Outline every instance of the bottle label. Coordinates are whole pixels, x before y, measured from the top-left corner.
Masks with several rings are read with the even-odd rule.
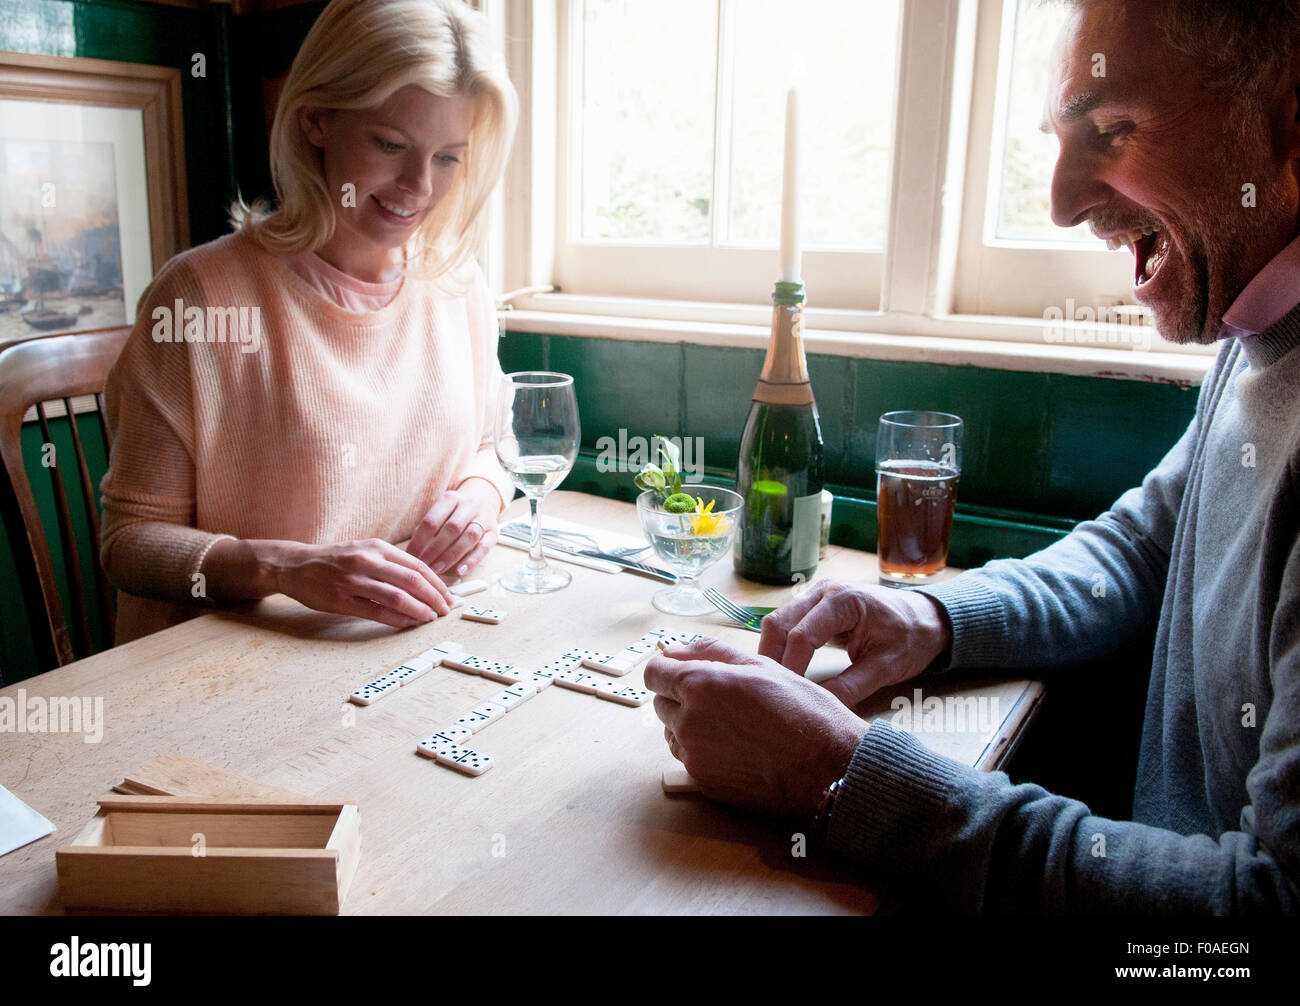
[[[793,522],[789,538],[791,548],[790,555],[790,569],[795,571],[813,568],[819,561],[822,515],[821,492],[797,498],[793,501]]]

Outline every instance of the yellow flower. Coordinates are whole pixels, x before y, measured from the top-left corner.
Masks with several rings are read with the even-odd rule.
[[[706,506],[701,498],[697,497],[697,507],[696,514],[688,516],[695,534],[702,537],[710,537],[724,533],[730,528],[730,520],[724,515],[715,515],[711,513],[716,501],[710,501]]]

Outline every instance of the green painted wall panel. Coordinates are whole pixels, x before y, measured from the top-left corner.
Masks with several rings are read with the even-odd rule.
[[[96,548],[83,504],[83,490],[67,418],[54,418],[49,422],[54,451],[51,455],[44,451],[44,439],[37,423],[27,423],[22,432],[22,446],[29,479],[50,548],[65,612],[69,612],[64,551],[60,540],[51,471],[42,464],[45,457],[50,457],[63,475],[74,527],[81,575],[88,591],[95,591],[91,559]],[[31,618],[44,618],[39,597],[25,598],[19,590],[9,538],[6,534],[0,542],[0,670],[7,684],[49,668],[38,667],[30,630]],[[98,415],[88,414],[78,417],[78,429],[86,458],[97,517],[100,503],[98,484],[107,467]],[[91,604],[91,645],[96,651],[107,645],[110,629],[100,621]]]
[[[885,412],[903,409],[936,410],[958,414],[964,421],[963,465],[958,499],[990,506],[1035,510],[1025,502],[1033,497],[1035,476],[1041,465],[1043,415],[1048,411],[1045,383],[1039,375],[934,364],[910,364],[884,361],[855,360],[857,379],[852,407],[851,484],[874,487],[875,442],[879,416]]]
[[[751,405],[753,391],[762,369],[764,351],[686,345],[685,349],[686,369],[683,398],[685,414],[681,429],[687,436],[704,438],[705,464],[712,471],[735,473],[741,438]],[[809,370],[815,391],[827,462],[826,477],[829,482],[846,481],[849,475],[844,463],[849,432],[845,406],[853,396],[853,372],[843,357],[814,356],[809,359]]]
[[[546,350],[548,343],[544,337],[524,336],[516,337],[507,332],[498,342],[498,357],[505,373],[548,369]]]
[[[682,424],[650,431],[639,429],[635,432],[657,433],[702,438],[703,463],[709,470],[734,476],[740,440],[750,405],[750,396],[761,371],[763,359],[762,352],[687,345],[683,347],[685,359],[685,370],[681,400],[683,419]],[[674,344],[659,346],[662,351],[679,349]],[[749,390],[733,395],[730,390],[745,387]],[[720,389],[728,389],[727,393],[719,394]],[[673,398],[669,391],[665,397]]]
[[[826,446],[827,483],[868,499],[874,496],[875,431],[881,413],[902,407],[955,412],[965,420],[965,453],[960,495],[961,503],[1052,518],[1085,519],[1103,511],[1125,490],[1137,484],[1174,443],[1194,414],[1197,391],[1156,383],[984,369],[972,366],[869,360],[814,354],[808,359]],[[512,332],[502,343],[513,360],[575,374],[583,425],[583,446],[594,450],[600,436],[664,434],[704,437],[705,464],[710,472],[734,477],[741,433],[763,356],[761,351]]]
[[[1083,519],[1106,507],[1132,486],[1170,450],[1193,418],[1198,392],[1167,385],[1052,375],[1046,380],[1049,391],[1049,423],[1043,443],[1038,497],[1045,512],[1067,513]]]
[[[962,567],[980,566],[991,558],[1028,555],[1055,542],[1068,532],[1069,522],[1038,519],[1033,515],[1005,512],[995,515],[976,507],[959,506],[955,521],[949,559],[952,565]],[[878,529],[875,501],[848,495],[832,486],[836,497],[832,517],[832,543],[864,551],[875,551]],[[585,450],[560,488],[632,502],[639,493],[628,474],[606,472],[599,466],[597,452]],[[734,479],[708,477],[705,482],[734,488]]]
[[[808,361],[809,373],[818,407],[819,421],[825,447],[825,482],[833,484],[849,484],[856,481],[854,467],[855,459],[852,448],[854,430],[852,404],[854,400],[857,372],[847,358],[814,354]],[[738,456],[738,448],[732,454]],[[731,468],[737,463],[733,459]]]
[[[684,365],[682,347],[673,345],[564,337],[554,337],[549,341],[548,369],[584,376],[585,390],[582,395],[580,412],[584,444],[594,448],[602,436],[618,438],[620,428],[647,435],[655,433],[676,433],[680,425],[680,401],[678,391],[684,384]],[[629,423],[629,416],[636,420],[635,426]]]

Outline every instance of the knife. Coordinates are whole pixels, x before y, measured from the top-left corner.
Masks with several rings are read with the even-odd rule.
[[[571,554],[578,555],[610,562],[634,572],[639,572],[656,579],[671,583],[677,583],[677,577],[671,572],[610,553],[594,550],[587,549],[583,550],[571,550]]]
[[[597,559],[609,562],[631,571],[640,573],[673,584],[678,580],[671,572],[620,556],[593,549],[581,549],[552,538],[547,538],[544,530],[543,534],[544,544],[555,551],[571,555]],[[526,536],[513,533],[514,529],[507,524],[498,528],[498,533],[517,541],[526,542],[531,540],[531,532]]]

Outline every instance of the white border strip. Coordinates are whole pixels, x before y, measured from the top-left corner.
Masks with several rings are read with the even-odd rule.
[[[1148,352],[1080,345],[1013,342],[981,338],[871,332],[845,332],[805,328],[804,341],[808,352],[858,358],[975,366],[986,368],[1171,383],[1187,387],[1199,386],[1215,360],[1211,353]],[[736,348],[764,349],[770,333],[765,325],[654,319],[524,310],[515,310],[502,313],[503,328],[513,332]],[[952,319],[942,319],[953,326],[969,321],[977,328],[983,319]]]

